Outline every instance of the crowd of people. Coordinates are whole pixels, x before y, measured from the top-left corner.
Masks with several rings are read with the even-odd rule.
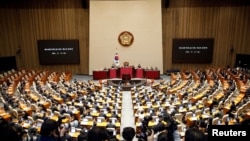
[[[15,141],[72,141],[76,140],[81,141],[117,141],[116,130],[110,130],[117,127],[109,118],[115,118],[120,121],[120,108],[121,94],[118,88],[113,93],[109,87],[105,93],[100,92],[92,81],[83,81],[74,80],[71,82],[66,81],[62,78],[57,82],[53,81],[54,72],[47,76],[53,78],[46,80],[46,85],[42,85],[40,78],[36,77],[32,84],[34,90],[39,96],[37,100],[30,96],[29,92],[25,88],[27,80],[21,79],[17,86],[18,93],[11,95],[7,92],[13,81],[9,79],[5,82],[1,84],[1,99],[4,103],[3,110],[11,113],[11,118],[7,120],[1,117],[0,122],[0,140],[6,140],[6,138]],[[121,131],[121,138],[125,141],[131,141],[136,139],[140,141],[180,141],[184,139],[186,141],[204,141],[207,139],[206,132],[208,125],[212,125],[213,118],[222,118],[224,114],[228,114],[230,119],[234,119],[234,124],[249,124],[248,120],[242,120],[245,115],[234,115],[237,109],[250,99],[246,96],[237,104],[231,99],[230,107],[227,113],[223,113],[224,105],[219,102],[228,100],[230,94],[237,89],[235,80],[228,78],[228,72],[224,69],[218,73],[228,81],[229,87],[224,90],[224,97],[218,101],[215,97],[209,107],[202,103],[201,113],[205,113],[207,108],[210,118],[204,118],[200,115],[191,125],[187,127],[182,139],[180,133],[177,127],[178,124],[187,124],[186,113],[183,113],[182,120],[178,122],[175,116],[179,111],[185,108],[194,113],[190,107],[198,109],[201,103],[192,103],[190,100],[186,103],[177,104],[179,97],[177,94],[169,94],[165,91],[159,89],[155,89],[149,92],[142,92],[138,89],[134,91],[135,95],[134,102],[138,104],[136,109],[139,111],[139,118],[141,123],[139,133],[135,127],[124,127]],[[194,94],[209,87],[210,89],[203,96],[208,97],[220,89],[220,84],[217,73],[212,73],[211,77],[215,80],[213,86],[208,86],[206,79],[206,72],[200,72],[199,70],[195,72],[199,77],[201,82],[191,93]],[[93,109],[97,111],[101,117],[107,120],[107,126],[103,127],[97,126],[95,118],[90,128],[82,128],[80,124],[81,120],[88,116],[92,116]],[[31,115],[33,120],[42,119],[43,123],[39,129],[35,126],[23,127],[23,124]],[[68,134],[71,127],[74,128],[80,128],[79,135],[74,138]],[[32,114],[19,107],[24,103],[31,107],[35,105],[37,109],[31,109]],[[174,83],[164,82],[160,81],[161,84],[166,85],[170,88],[180,85],[179,80]],[[158,123],[149,128],[148,123],[152,117],[158,117]],[[60,113],[57,121],[50,118],[56,111]],[[191,85],[193,79],[191,73],[185,73],[189,76],[187,86]],[[65,115],[70,115],[70,121],[67,125],[61,121],[65,119]],[[190,92],[185,91],[183,94],[183,100],[188,96]],[[145,110],[143,107],[149,102],[152,104]],[[74,113],[74,111],[79,111],[80,119]],[[49,102],[49,108],[44,105],[44,102]],[[246,79],[244,75],[240,75],[239,79]],[[226,120],[223,124],[227,125],[230,120]],[[49,114],[47,109],[51,109],[51,113]],[[108,118],[106,113],[111,113]],[[17,116],[13,111],[17,110]],[[230,71],[234,74],[235,69]],[[105,101],[101,103],[98,101]],[[158,107],[157,109],[152,106]],[[154,105],[152,99],[156,105]],[[171,106],[166,106],[168,104]]]
[[[28,137],[27,135],[24,138],[24,134],[28,134],[26,132],[22,127],[17,124],[6,121],[4,119],[0,118],[0,140],[5,140],[7,139],[11,141],[68,141],[72,140],[64,133],[66,133],[66,129],[64,127],[60,127],[60,122],[58,121],[53,120],[49,119],[45,120],[41,128],[40,134],[34,138],[31,136]],[[82,130],[79,135],[75,141],[118,141],[118,139],[110,133],[110,131],[106,128],[95,126],[93,126],[93,127],[86,132],[87,131]],[[174,138],[173,137],[167,129],[163,130],[156,134],[154,134],[154,129],[149,129],[152,131],[150,135],[149,133],[145,138],[138,138],[138,141],[180,141],[180,139]],[[194,127],[187,130],[185,136],[185,141],[206,141],[207,139],[206,135],[200,130]],[[133,141],[136,137],[136,133],[135,128],[128,126],[129,127],[124,127],[121,134],[123,138],[123,141]],[[32,135],[32,131],[29,131],[29,135]],[[157,135],[157,138],[155,138],[155,135]]]

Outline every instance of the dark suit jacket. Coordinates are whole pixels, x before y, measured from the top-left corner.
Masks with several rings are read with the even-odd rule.
[[[116,127],[115,124],[114,124],[110,122],[106,125],[106,128],[115,128]]]

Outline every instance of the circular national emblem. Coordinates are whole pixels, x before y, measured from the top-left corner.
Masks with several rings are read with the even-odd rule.
[[[118,40],[121,45],[124,46],[130,46],[133,42],[134,38],[132,34],[133,33],[131,33],[127,31],[123,31],[123,32],[119,34]]]

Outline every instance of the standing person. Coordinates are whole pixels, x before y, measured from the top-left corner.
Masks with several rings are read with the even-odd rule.
[[[226,113],[229,114],[229,117],[234,118],[234,114],[232,112],[236,111],[236,106],[234,101],[232,101],[231,104],[229,111]]]
[[[115,128],[115,126],[116,128],[115,123],[112,122],[112,119],[109,119],[109,121],[107,125],[106,124],[106,128]]]
[[[41,127],[40,136],[38,141],[66,141],[65,130],[66,132],[65,127],[60,127],[58,122],[51,119],[46,119],[48,120],[45,120]]]
[[[132,127],[124,127],[122,132],[122,136],[125,141],[132,141],[135,135],[135,129]]]
[[[20,125],[9,121],[4,120],[0,115],[0,140],[3,141],[7,140],[12,141],[18,141],[22,140],[22,138],[25,133]]]
[[[157,141],[171,141],[168,136],[168,133],[166,132],[162,132],[158,134],[160,135],[157,136]]]
[[[93,128],[91,128],[88,132],[88,141],[107,141],[108,139],[108,133],[106,129],[106,128],[99,127],[97,126],[93,126]]]
[[[185,133],[185,135],[184,140],[187,141],[207,141],[207,138],[203,132],[197,128],[189,128]]]

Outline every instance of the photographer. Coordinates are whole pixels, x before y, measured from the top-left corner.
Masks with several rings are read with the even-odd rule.
[[[133,141],[135,134],[136,131],[135,130],[133,127],[124,127],[122,132],[122,136],[124,140],[125,141]],[[152,134],[149,136],[147,136],[147,141],[154,141],[154,134],[152,129]],[[138,141],[142,140],[142,141],[144,140],[139,138]]]
[[[60,127],[60,122],[55,121],[50,119],[46,119],[42,125],[40,133],[39,141],[66,141],[65,131],[66,131],[65,127]]]
[[[166,132],[163,132],[159,133],[159,134],[157,138],[157,141],[170,141],[168,137],[168,133]]]
[[[163,122],[161,121],[163,120],[159,120],[159,123],[157,125],[150,127],[148,126],[150,125],[148,125],[151,120],[152,122],[152,117],[150,116],[145,116],[141,124],[141,128],[140,126],[141,132],[135,136],[137,137],[135,138],[138,138],[138,141],[153,141],[154,139],[154,135],[161,131],[165,130],[165,126]]]
[[[166,112],[159,116],[159,123],[158,123],[154,126],[149,128],[148,125],[150,120],[151,122],[152,118],[151,116],[146,116],[142,122],[141,127],[141,133],[136,136],[140,141],[149,141],[148,138],[148,136],[153,136],[151,135],[157,134],[163,131],[166,131],[168,135],[168,140],[173,141],[180,141],[180,135],[177,129],[177,127],[178,123],[167,113]]]
[[[122,136],[125,141],[132,141],[135,135],[135,129],[132,127],[124,127],[122,132]]]
[[[7,139],[10,141],[21,141],[23,137],[24,133],[25,135],[26,133],[23,128],[19,125],[15,123],[4,120],[0,115],[0,140],[3,141]]]
[[[167,113],[163,114],[163,119],[167,124],[167,128],[169,139],[171,141],[171,140],[176,141],[181,141],[180,134],[177,129],[177,125],[179,124],[172,116]]]
[[[200,130],[196,128],[189,128],[185,133],[185,135],[184,140],[187,141],[207,141],[207,138],[204,133]]]
[[[89,141],[107,141],[109,138],[108,132],[107,132],[106,128],[95,126],[93,126],[88,132],[87,136],[88,140]]]

